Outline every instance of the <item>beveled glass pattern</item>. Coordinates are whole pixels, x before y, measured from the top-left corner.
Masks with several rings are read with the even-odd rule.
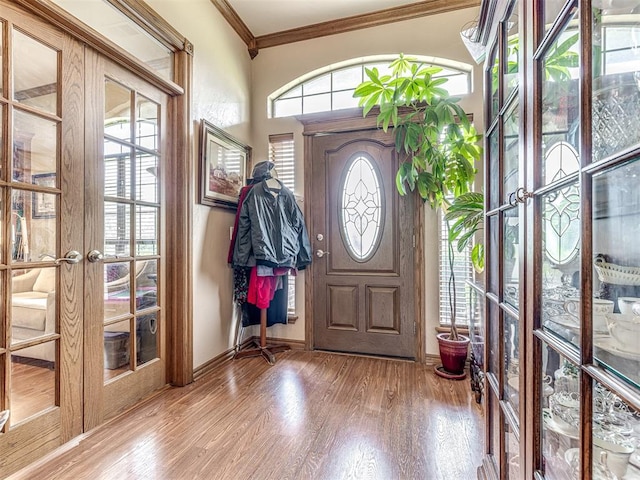
[[[541,85],[542,131],[543,181],[548,184],[574,172],[579,168],[579,163],[562,162],[562,168],[558,168],[557,154],[550,154],[552,148],[562,142],[573,148],[574,152],[579,152],[579,88],[578,79],[579,73],[577,68],[579,44],[579,36],[576,30],[565,29],[551,45],[542,59],[542,69],[544,73],[544,78]],[[563,149],[562,154],[568,154]]]
[[[503,300],[518,310],[519,304],[519,212],[517,206],[503,212],[503,250],[502,254],[503,264]]]
[[[131,109],[132,95],[132,91],[113,81],[105,79],[104,134],[125,141],[131,141],[131,135],[132,113]]]
[[[104,253],[108,255],[119,256],[129,256],[131,251],[131,205],[122,203],[110,202],[104,202],[104,230],[105,236]]]
[[[640,464],[636,448],[640,445],[640,413],[627,404],[618,396],[599,383],[594,382],[592,429],[592,444],[593,460],[592,465],[594,478],[614,478],[626,480],[640,478]]]
[[[105,325],[104,330],[104,380],[105,382],[130,370],[131,364],[131,356],[132,344],[134,337],[131,331],[130,320],[126,320],[113,324]]]
[[[579,275],[580,219],[579,189],[577,183],[564,188],[545,194],[541,199],[543,211],[542,224],[543,253],[542,258],[542,320],[543,326],[565,339],[573,342],[578,346],[580,330],[580,279]]]
[[[509,196],[515,193],[519,185],[519,145],[520,139],[518,102],[516,100],[507,113],[504,118],[503,155],[503,202],[508,203],[510,199]]]
[[[105,139],[104,144],[104,192],[105,197],[114,197],[130,199],[132,194],[131,189],[131,147],[112,141]]]
[[[594,296],[599,298],[593,307],[594,327],[600,332],[594,339],[594,355],[599,362],[640,388],[640,241],[640,221],[640,189],[637,182],[640,177],[640,159],[636,159],[594,176],[592,181],[593,203],[592,219],[593,223],[594,281]]]
[[[57,163],[58,140],[57,135],[57,123],[26,112],[14,109],[13,120],[13,169],[12,180],[18,182],[33,183],[32,175],[48,173],[54,176],[54,186]]]
[[[513,5],[511,14],[505,26],[506,34],[506,45],[507,55],[504,64],[504,95],[506,100],[513,91],[518,86],[519,58],[519,21],[518,14],[519,2],[516,0]]]
[[[625,2],[624,8],[610,8],[602,10],[595,9],[592,17],[593,39],[593,89],[592,98],[593,162],[616,154],[640,143],[640,131],[637,127],[637,122],[640,115],[640,24],[640,0]]]
[[[41,348],[55,353],[56,341],[51,341],[37,346],[15,351],[10,362],[11,387],[10,391],[11,411],[9,422],[11,426],[15,425],[56,405],[56,378],[59,367],[54,354],[51,361],[46,365],[50,368],[42,368],[24,361],[25,358],[32,358],[34,354],[34,348]],[[33,381],[34,368],[37,372],[37,382]]]
[[[503,391],[504,398],[516,414],[516,418],[520,409],[519,400],[520,363],[519,354],[519,322],[517,318],[505,313],[504,316],[504,328],[503,332],[505,364],[503,373],[504,393]]]
[[[580,409],[579,368],[543,342],[542,347],[542,382],[540,386],[542,402],[541,417],[542,428],[541,443],[543,459],[544,478],[558,480],[579,479],[578,471],[574,467],[574,463],[579,461],[579,439]]]
[[[382,198],[382,184],[376,171],[370,160],[362,154],[353,159],[346,167],[347,171],[343,181],[340,207],[340,227],[343,241],[347,250],[353,259],[357,261],[366,261],[373,253],[379,242],[382,231],[382,220],[384,216]]]
[[[58,84],[59,79],[58,64],[58,52],[16,29],[13,29],[12,41],[13,75],[13,97],[15,101],[53,114],[57,114]]]

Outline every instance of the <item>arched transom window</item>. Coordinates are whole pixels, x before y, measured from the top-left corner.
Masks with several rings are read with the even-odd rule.
[[[353,92],[358,85],[368,78],[365,72],[365,68],[377,68],[381,75],[391,73],[387,66],[398,56],[375,56],[351,60],[319,69],[302,76],[279,89],[269,96],[268,103],[269,118],[273,118],[329,111],[357,107],[359,99],[353,98]],[[436,76],[450,79],[443,87],[447,89],[451,95],[464,95],[471,92],[471,65],[440,58],[411,55],[407,55],[420,63],[437,66],[443,69]]]

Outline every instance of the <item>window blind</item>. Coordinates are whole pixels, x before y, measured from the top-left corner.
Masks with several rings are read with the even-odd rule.
[[[269,159],[274,163],[278,178],[283,184],[293,192],[295,191],[295,162],[293,133],[269,135]],[[288,310],[290,314],[295,314],[295,277],[289,275],[288,284]]]
[[[454,259],[453,268],[455,276],[455,283],[456,301],[455,305],[457,326],[469,326],[470,315],[474,313],[468,310],[471,303],[471,293],[470,288],[467,284],[467,280],[472,280],[473,272],[471,258],[471,250],[472,246],[471,242],[464,251],[458,252],[456,244],[454,247]],[[439,279],[440,307],[440,325],[450,325],[451,311],[449,290],[448,286],[451,269],[449,263],[449,251],[448,230],[446,221],[442,212],[440,215],[440,233],[439,266],[440,275]]]

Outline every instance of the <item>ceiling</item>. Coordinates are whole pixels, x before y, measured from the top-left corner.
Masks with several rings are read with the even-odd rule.
[[[260,49],[381,25],[480,5],[481,0],[210,0],[247,45],[251,58],[255,57]]]

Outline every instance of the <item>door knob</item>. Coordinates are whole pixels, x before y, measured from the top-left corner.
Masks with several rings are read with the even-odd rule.
[[[76,264],[80,262],[82,258],[82,256],[79,251],[72,250],[68,252],[67,252],[64,257],[59,258],[54,261],[55,264],[59,264],[63,262],[65,262],[71,264]]]
[[[328,255],[331,253],[320,249],[316,251],[316,256],[320,258],[321,258],[326,255]]]
[[[91,250],[87,255],[88,262],[95,263],[102,260],[103,260],[104,256],[103,256],[102,252],[99,251],[94,249],[95,250]]]

